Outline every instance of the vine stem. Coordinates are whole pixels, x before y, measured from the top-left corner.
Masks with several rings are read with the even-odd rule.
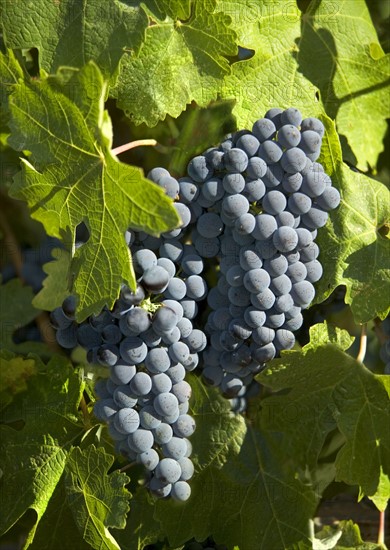
[[[378,539],[378,544],[384,545],[385,539],[385,511],[381,511],[380,513],[379,520]]]
[[[362,363],[363,363],[366,354],[367,346],[367,324],[363,324],[361,328],[360,343],[359,351],[356,360]]]
[[[126,465],[120,469],[119,468],[119,472],[123,473],[124,472],[131,468],[132,467],[138,463],[134,462],[136,461],[132,462]]]
[[[159,143],[154,139],[145,139],[141,140],[138,140],[124,144],[111,150],[111,153],[116,156],[124,152],[137,147],[142,146],[155,146]]]
[[[12,263],[19,279],[25,284],[26,284],[22,274],[23,264],[23,260],[18,241],[17,240],[5,216],[0,216],[0,225],[3,235],[4,244],[8,251]],[[59,346],[57,346],[54,331],[50,323],[49,318],[46,312],[41,311],[35,319],[39,329],[42,339],[52,351],[59,352],[60,350]]]
[[[84,424],[89,425],[89,415],[87,405],[84,394],[83,394],[80,401],[79,406],[82,412],[83,416]]]

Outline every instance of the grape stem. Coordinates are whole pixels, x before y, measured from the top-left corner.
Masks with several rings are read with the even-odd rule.
[[[120,469],[119,468],[119,472],[123,473],[124,472],[132,467],[138,463],[135,461],[132,462],[126,465]]]
[[[138,140],[127,143],[117,147],[111,150],[111,153],[115,156],[116,156],[124,152],[137,147],[142,146],[155,146],[159,143],[154,139],[145,139],[141,140]]]
[[[363,364],[366,353],[367,347],[367,324],[363,324],[361,328],[360,343],[359,351],[356,360]]]
[[[27,284],[22,275],[23,264],[23,260],[19,244],[9,224],[4,215],[0,216],[0,228],[3,234],[3,240],[11,261],[15,269],[16,274],[23,284]],[[42,310],[35,319],[35,321],[39,329],[42,339],[53,352],[61,352],[61,348],[57,345],[54,331],[50,323],[49,317],[47,313]]]
[[[385,541],[385,511],[381,511],[379,516],[379,520],[378,539],[378,544],[383,545],[384,545]]]

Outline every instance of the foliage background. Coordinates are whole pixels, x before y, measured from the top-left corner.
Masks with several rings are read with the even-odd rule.
[[[1,196],[2,268],[16,259],[9,238],[19,252],[42,243],[46,232],[60,238],[66,247],[54,252],[44,289],[33,301],[33,290],[16,278],[1,286],[1,504],[3,509],[0,547],[61,548],[66,531],[69,548],[88,548],[180,548],[191,539],[203,540],[210,536],[231,548],[311,548],[308,519],[320,514],[327,499],[365,496],[363,507],[384,509],[389,493],[389,385],[378,357],[378,320],[389,312],[388,248],[389,128],[389,71],[388,2],[352,0],[300,2],[207,0],[167,2],[93,1],[86,3],[87,28],[80,27],[80,4],[75,1],[30,3],[2,0],[3,45],[14,50],[16,59],[2,57]],[[155,166],[166,166],[174,175],[181,176],[190,157],[219,142],[228,131],[248,126],[273,105],[300,107],[305,115],[326,116],[327,133],[322,160],[343,194],[343,204],[319,239],[326,273],[317,290],[317,303],[307,313],[298,340],[301,347],[273,362],[260,380],[263,385],[261,400],[254,400],[246,416],[232,416],[224,399],[192,377],[192,411],[199,425],[193,440],[197,470],[191,501],[181,509],[171,502],[154,502],[139,485],[143,473],[136,467],[120,472],[125,463],[115,456],[106,432],[91,415],[93,371],[89,370],[79,349],[68,358],[55,346],[44,312],[58,306],[68,291],[67,270],[74,272],[73,289],[81,295],[80,319],[114,300],[121,280],[133,281],[120,236],[110,226],[102,236],[96,228],[105,210],[118,219],[122,233],[129,224],[154,232],[176,224],[168,200],[160,215],[153,206],[165,198],[149,185],[150,200],[138,191],[148,185],[142,174]],[[82,212],[74,201],[68,218],[55,219],[49,213],[63,203],[63,181],[74,178],[79,164],[81,174],[89,166],[97,172],[87,185],[92,199]],[[345,523],[337,531],[316,529],[317,548],[379,548],[378,544],[363,543],[356,525]],[[134,139],[157,138],[158,147],[135,149],[122,155],[120,167],[111,163],[109,149]],[[14,343],[14,330],[33,321],[40,326],[45,342]],[[118,187],[113,186],[108,201],[99,195],[101,182],[123,178],[123,190],[131,181],[133,196],[117,195]],[[62,65],[80,68],[92,58],[103,73],[88,66],[83,73],[65,71],[60,78],[38,79],[40,68],[53,75]],[[369,344],[364,368],[356,360],[361,323],[368,323]],[[109,277],[94,281],[88,277],[100,241],[111,244],[97,254]],[[83,236],[82,220],[88,221],[89,248],[74,256],[74,240]],[[113,175],[97,157],[88,165],[75,144],[91,153],[97,144]],[[72,141],[60,147],[54,138],[66,135],[62,107],[71,121]],[[40,187],[50,184],[58,197],[52,205],[41,201]],[[254,50],[254,57],[240,62],[236,44]],[[57,129],[53,139],[46,142],[42,136],[48,127]],[[15,85],[15,77],[22,77],[19,61],[31,74]],[[103,108],[107,109],[114,129],[113,138]],[[352,519],[348,507],[337,519]],[[31,120],[44,121],[43,133]],[[337,309],[341,295],[349,306]],[[42,104],[52,106],[48,113],[39,110]],[[138,211],[146,207],[148,215],[141,219]],[[107,89],[104,106],[99,92]],[[61,108],[54,107],[61,91]]]

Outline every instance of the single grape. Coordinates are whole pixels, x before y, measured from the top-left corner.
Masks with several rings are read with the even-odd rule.
[[[136,365],[141,363],[144,361],[148,351],[146,344],[138,337],[134,336],[131,336],[126,338],[121,342],[119,347],[120,353],[122,359],[130,364],[134,364]]]
[[[277,135],[277,139],[281,146],[287,149],[295,147],[300,143],[301,139],[301,135],[297,127],[291,124],[286,124],[280,128]]]
[[[213,175],[213,170],[209,165],[206,157],[201,155],[202,156],[197,156],[192,159],[189,163],[187,167],[187,172],[190,177],[195,181],[200,183],[205,181]]]
[[[282,226],[275,231],[273,235],[273,243],[275,247],[278,251],[283,253],[288,252],[294,250],[298,243],[298,236],[295,230],[291,227],[286,226]]]
[[[196,426],[195,421],[190,415],[186,414],[181,414],[176,421],[172,424],[173,430],[175,435],[179,437],[190,437],[194,433]]]
[[[300,111],[298,109],[290,107],[281,113],[281,121],[283,125],[290,124],[298,127],[301,125],[302,119],[302,115]]]
[[[266,173],[267,169],[267,165],[266,161],[262,158],[256,156],[249,159],[248,164],[246,171],[248,177],[255,179],[262,178]]]
[[[168,424],[164,422],[161,422],[156,428],[152,430],[153,432],[155,442],[160,445],[163,445],[167,443],[172,439],[173,435],[173,431],[172,427]]]
[[[138,453],[143,453],[152,448],[154,442],[153,433],[149,430],[139,428],[133,432],[129,434],[128,439],[128,444],[131,449]]]
[[[299,172],[305,167],[306,163],[306,156],[304,152],[300,149],[294,146],[293,148],[286,150],[281,157],[281,166],[287,173],[292,174]]]
[[[316,198],[316,205],[323,210],[327,212],[336,208],[337,208],[340,203],[340,194],[338,190],[334,187],[326,187],[321,195]]]
[[[224,225],[220,217],[216,214],[211,212],[207,212],[199,217],[197,223],[197,229],[200,235],[207,238],[211,238],[219,236],[223,232]]]
[[[179,437],[173,436],[168,442],[162,445],[162,450],[165,457],[172,458],[178,460],[185,456],[187,449],[187,445],[185,440]]]
[[[188,500],[191,494],[191,489],[189,485],[186,481],[178,481],[172,485],[171,491],[171,495],[173,499],[178,501],[180,502],[184,502]]]
[[[138,412],[132,408],[120,408],[114,418],[114,425],[117,430],[121,433],[126,434],[130,434],[134,432],[138,429],[140,420]]]
[[[269,275],[266,270],[259,268],[261,269],[253,269],[246,272],[243,281],[245,288],[250,292],[257,294],[262,291],[266,289],[269,285],[271,280]]]
[[[152,387],[152,383],[150,375],[146,373],[142,372],[137,372],[130,382],[130,388],[133,393],[138,396],[145,396],[151,391]]]
[[[311,130],[317,132],[321,138],[324,136],[325,130],[324,126],[322,122],[316,118],[312,117],[303,120],[301,124],[301,131],[304,132]]]
[[[255,136],[251,134],[245,134],[238,139],[236,143],[236,147],[240,148],[246,153],[248,157],[252,157],[256,154],[260,144],[259,140]]]
[[[305,280],[292,285],[291,294],[294,300],[295,304],[296,304],[302,307],[307,307],[311,303],[314,298],[315,294],[315,290],[313,286],[310,282]]]
[[[156,265],[149,268],[143,273],[142,280],[143,285],[149,292],[153,294],[157,294],[163,292],[167,286],[169,281],[169,275],[167,271],[160,265]]]
[[[265,212],[272,215],[276,215],[281,213],[286,208],[287,202],[285,195],[281,192],[277,190],[272,190],[267,192],[263,198],[262,204]]]
[[[137,459],[139,463],[143,465],[147,470],[152,471],[156,468],[160,461],[160,458],[156,450],[152,448],[151,448],[137,455]]]
[[[180,479],[181,473],[181,468],[178,462],[171,458],[163,458],[158,464],[155,471],[155,476],[163,482],[166,483],[173,483]]]
[[[246,170],[248,163],[248,157],[246,153],[242,149],[234,147],[225,153],[224,157],[224,161],[225,169],[229,172],[243,172]]]
[[[261,143],[274,137],[276,133],[276,127],[274,123],[270,118],[266,116],[266,117],[258,120],[253,124],[252,131],[255,136],[259,141]]]
[[[207,292],[207,285],[204,279],[198,275],[190,275],[186,280],[185,284],[187,288],[187,297],[196,300],[201,300],[206,296]]]
[[[258,153],[258,156],[265,161],[268,165],[277,163],[281,159],[283,154],[283,150],[281,146],[275,141],[268,140],[261,143]]]
[[[110,375],[116,384],[121,385],[128,384],[135,375],[137,371],[136,367],[133,365],[122,364],[120,363],[110,367]]]

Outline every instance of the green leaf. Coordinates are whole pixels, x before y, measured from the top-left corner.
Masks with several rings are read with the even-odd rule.
[[[137,51],[141,45],[148,22],[146,15],[139,6],[132,6],[117,0],[102,2],[95,0],[80,3],[79,0],[65,0],[49,3],[45,0],[38,0],[27,7],[21,2],[5,2],[2,17],[4,37],[7,47],[17,49],[38,48],[40,67],[49,73],[54,73],[62,66],[70,66],[79,68],[89,61],[94,60],[108,80],[115,74],[124,49]]]
[[[12,116],[10,144],[16,149],[29,149],[33,155],[22,163],[22,171],[12,187],[13,196],[27,201],[33,217],[41,222],[49,234],[63,239],[68,246],[74,243],[76,226],[84,221],[90,232],[89,241],[75,251],[71,266],[71,273],[74,278],[71,292],[79,296],[77,320],[81,321],[91,314],[99,312],[106,303],[110,308],[119,294],[120,285],[124,282],[134,288],[135,278],[124,234],[128,226],[154,234],[168,230],[178,225],[179,217],[170,200],[160,188],[142,176],[142,170],[119,162],[110,152],[112,136],[109,120],[103,103],[106,87],[95,64],[89,64],[79,71],[67,69],[60,71],[57,76],[17,84],[10,99]]]
[[[337,535],[337,540],[335,545],[326,548],[337,550],[345,550],[349,549],[360,550],[384,550],[384,546],[374,543],[364,542],[361,537],[359,526],[351,521],[341,521],[335,526],[326,526],[317,534],[317,538],[314,540],[319,542],[328,540]],[[317,550],[317,546],[313,548]],[[321,548],[318,545],[318,550]]]
[[[191,381],[195,397],[190,409],[197,422],[197,429],[192,439],[196,472],[191,482],[192,492],[190,499],[185,503],[178,503],[170,500],[156,501],[142,487],[135,493],[126,529],[115,534],[124,550],[142,548],[144,544],[154,542],[161,536],[167,535],[170,547],[176,547],[193,537],[202,541],[212,534],[216,542],[239,545],[240,550],[287,548],[287,543],[309,537],[308,522],[316,507],[316,495],[310,486],[297,479],[293,465],[287,461],[283,439],[260,432],[258,424],[246,425],[241,415],[233,415],[229,409],[229,403],[214,389],[206,388],[195,377]],[[233,436],[231,426],[235,426]],[[151,525],[151,535],[147,529]]]
[[[255,49],[255,54],[251,59],[233,64],[230,74],[225,77],[221,93],[224,99],[236,99],[236,105],[232,113],[236,116],[238,128],[252,128],[253,123],[272,107],[287,108],[293,106],[300,109],[304,117],[317,116],[324,112],[323,106],[316,98],[317,88],[306,79],[298,69],[296,58],[301,34],[300,11],[294,3],[262,3],[260,7],[247,0],[238,4],[242,8],[232,20],[238,27],[237,33],[242,34],[241,29],[246,18],[240,14],[251,13],[246,11],[249,5],[253,6],[255,17],[248,22],[249,29],[255,27],[249,47]],[[226,9],[231,11],[231,3],[227,2]],[[225,9],[225,4],[221,2],[220,7]]]
[[[390,203],[390,192],[383,184],[349,169],[346,165],[341,163],[341,152],[338,137],[333,123],[324,117],[323,122],[327,126],[320,160],[341,194],[341,203],[338,209],[330,214],[330,219],[325,228],[319,231],[318,242],[320,249],[320,259],[324,267],[324,274],[317,286],[316,302],[320,302],[339,285],[345,285],[347,289],[345,301],[350,304],[356,323],[364,323],[378,316],[385,319],[390,309],[390,273],[388,269],[388,260],[390,253],[390,240],[383,230],[390,226],[390,215],[388,207]]]
[[[344,158],[364,170],[375,166],[379,155],[383,148],[382,141],[386,131],[386,118],[390,117],[388,101],[390,79],[389,56],[384,55],[364,0],[358,0],[352,3],[342,0],[336,4],[329,0],[313,0],[307,12],[302,15],[295,3],[264,2],[260,6],[248,0],[242,0],[238,3],[220,1],[217,6],[225,14],[236,13],[232,18],[232,27],[238,34],[241,45],[254,49],[254,58],[233,64],[231,74],[225,77],[221,97],[236,99],[235,113],[240,128],[248,128],[271,107],[278,106],[282,108],[293,106],[300,108],[304,116],[317,116],[324,112],[335,121],[342,138]]]
[[[39,312],[31,303],[34,295],[31,287],[23,285],[19,279],[12,279],[5,284],[0,284],[0,301],[1,305],[0,312],[0,324],[1,328],[0,335],[0,348],[14,351],[22,354],[32,352],[41,352],[46,350],[45,345],[35,342],[26,342],[19,344],[15,344],[12,338],[15,330],[26,325],[35,319]]]
[[[119,547],[107,527],[124,528],[126,523],[126,515],[129,509],[129,499],[131,495],[124,487],[130,479],[124,474],[117,471],[108,475],[107,473],[114,461],[114,457],[108,454],[101,448],[96,449],[92,444],[86,449],[74,448],[68,456],[65,471],[65,483],[67,498],[77,525],[85,540],[92,548],[101,549],[119,550]]]
[[[317,348],[312,344],[299,351],[286,352],[281,359],[274,360],[268,369],[258,376],[258,380],[278,392],[262,400],[260,417],[263,429],[287,434],[285,451],[288,456],[293,456],[304,467],[314,468],[327,434],[337,427],[345,438],[345,443],[337,454],[336,463],[336,479],[351,485],[359,485],[362,493],[371,496],[375,495],[383,477],[382,472],[388,476],[390,472],[390,447],[387,428],[390,424],[390,414],[389,397],[380,377],[375,375],[354,359],[332,344],[319,344]]]
[[[26,390],[27,388],[27,380],[36,373],[35,363],[34,359],[26,359],[21,357],[17,357],[11,354],[0,351],[0,407],[1,409],[8,405],[16,394]]]
[[[59,481],[51,497],[44,515],[38,525],[32,543],[29,547],[30,550],[57,550],[63,547],[65,533],[66,535],[66,543],[68,547],[76,550],[90,550],[91,546],[84,540],[74,520],[73,515],[66,496],[64,481],[64,474]]]
[[[118,99],[118,106],[124,110],[137,125],[143,122],[150,126],[154,126],[168,114],[176,118],[191,101],[195,101],[201,106],[206,106],[212,99],[216,99],[223,77],[229,73],[229,64],[225,56],[235,55],[237,51],[236,36],[229,26],[230,18],[221,13],[214,13],[215,0],[198,0],[193,5],[193,13],[190,19],[182,24],[179,20],[168,19],[157,21],[147,29],[145,42],[137,56],[124,55],[121,62],[121,70],[116,87],[109,92]]]
[[[189,18],[191,13],[191,0],[144,0],[142,3],[142,7],[150,14],[153,19],[158,19],[162,21],[168,17],[175,19],[185,20]]]
[[[14,53],[12,51],[8,51],[5,55],[0,55],[0,87],[1,91],[0,98],[1,115],[2,126],[7,120],[8,99],[18,81],[24,77],[23,71],[16,58]]]
[[[313,0],[308,10],[302,18],[302,37],[299,44],[298,64],[299,70],[321,91],[321,98],[328,116],[335,120],[339,134],[345,138],[343,150],[344,158],[362,170],[375,167],[379,155],[383,149],[383,140],[387,127],[386,118],[390,117],[390,110],[388,101],[390,80],[390,55],[385,55],[381,47],[365,1],[359,0],[352,2],[345,0],[338,2]]]
[[[61,477],[65,467],[67,451],[81,435],[83,429],[77,415],[77,408],[81,398],[83,386],[78,373],[62,358],[57,356],[52,358],[48,364],[44,365],[36,358],[37,374],[27,380],[27,390],[16,395],[13,401],[2,413],[2,424],[0,428],[0,467],[3,474],[0,480],[0,487],[3,511],[0,520],[0,534],[4,533],[14,525],[30,507],[37,513],[37,522],[28,536],[28,544],[33,539],[35,530]]]
[[[57,248],[52,251],[53,260],[43,265],[43,269],[48,276],[43,280],[43,287],[34,298],[32,303],[36,307],[43,310],[50,311],[60,306],[64,300],[68,295],[68,277],[71,259],[69,252],[64,249]]]
[[[336,345],[344,351],[350,348],[355,339],[345,330],[325,322],[323,323],[314,325],[309,328],[310,342],[304,347],[305,351],[311,347],[314,348],[319,346],[317,345],[324,345],[328,343],[332,343]]]

